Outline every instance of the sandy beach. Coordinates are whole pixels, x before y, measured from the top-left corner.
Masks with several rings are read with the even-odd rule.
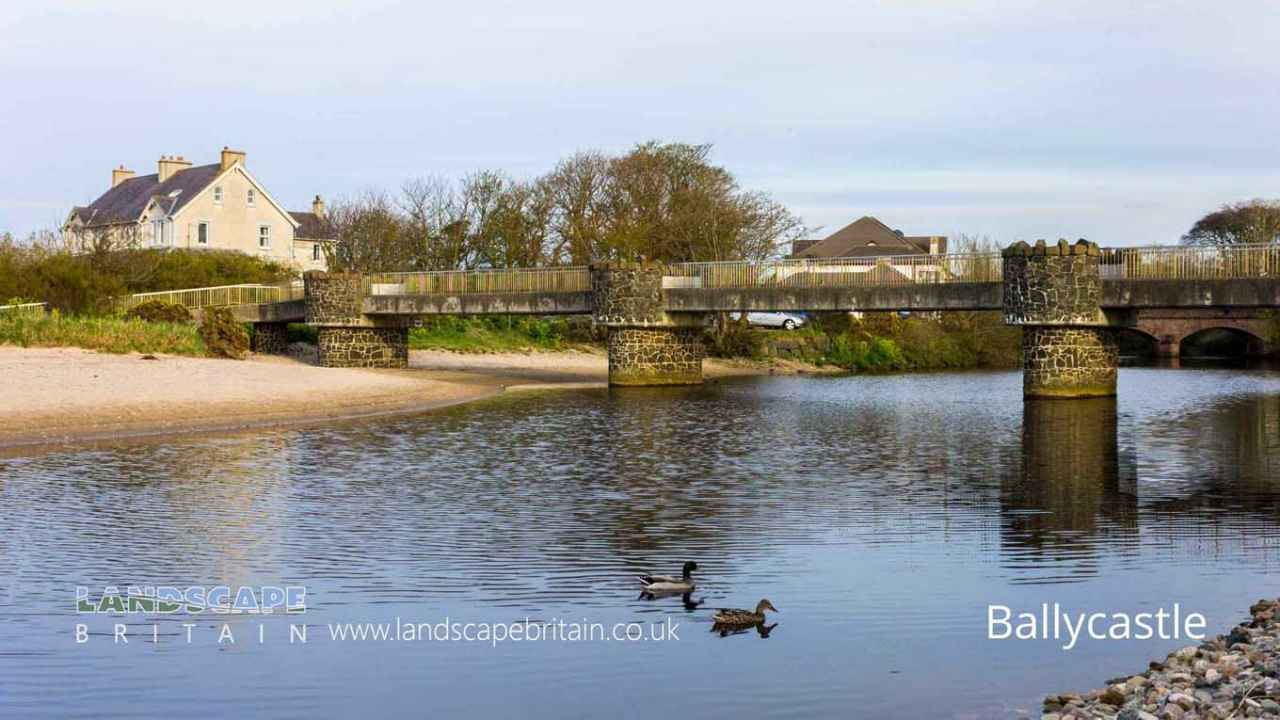
[[[463,354],[438,351],[412,351],[409,370],[325,369],[291,358],[258,355],[244,361],[166,356],[110,355],[74,348],[20,348],[0,345],[0,376],[5,380],[0,402],[0,447],[73,444],[79,442],[186,432],[228,430],[427,410],[487,397],[504,391],[552,387],[605,386],[608,362],[601,352]],[[704,369],[707,378],[805,370],[794,366],[707,360]]]

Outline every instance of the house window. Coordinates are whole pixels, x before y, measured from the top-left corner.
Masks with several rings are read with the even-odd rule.
[[[221,205],[223,201],[223,191],[220,186],[216,186],[213,190],[213,201],[215,205]]]
[[[203,246],[207,246],[209,243],[210,227],[209,221],[198,222],[196,228],[196,244]]]
[[[270,248],[271,244],[271,227],[268,225],[260,225],[258,231],[258,244],[260,248]]]
[[[322,259],[322,252],[321,247],[318,243],[314,243],[312,249],[312,260],[318,262]]]
[[[247,192],[247,206],[254,206],[256,198],[256,193],[254,189],[250,188]]]

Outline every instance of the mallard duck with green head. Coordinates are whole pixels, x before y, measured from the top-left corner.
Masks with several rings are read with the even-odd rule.
[[[691,576],[692,572],[698,568],[695,562],[689,561],[684,563],[681,577],[658,575],[642,575],[637,577],[643,587],[644,592],[654,594],[680,594],[692,592],[696,587]]]
[[[765,620],[765,611],[779,612],[768,599],[762,599],[757,605],[754,611],[742,609],[719,609],[713,617],[715,625],[737,627],[750,626],[762,624]]]

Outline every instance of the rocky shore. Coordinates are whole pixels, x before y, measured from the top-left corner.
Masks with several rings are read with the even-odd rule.
[[[1225,720],[1239,718],[1268,718],[1280,720],[1280,600],[1263,600],[1250,607],[1251,619],[1226,633],[1196,646],[1186,647],[1172,653],[1163,662],[1152,662],[1148,671],[1142,674],[1110,681],[1105,688],[1083,694],[1065,693],[1045,698],[1043,720],[1095,719],[1134,720]]]

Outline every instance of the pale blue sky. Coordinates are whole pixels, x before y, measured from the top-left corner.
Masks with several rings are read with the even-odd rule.
[[[146,174],[162,153],[212,163],[223,144],[247,150],[249,168],[285,206],[304,209],[312,195],[344,196],[372,187],[397,187],[404,178],[493,168],[531,177],[578,148],[620,151],[651,138],[715,144],[715,156],[750,188],[768,191],[813,225],[831,230],[868,213],[912,234],[985,233],[1000,241],[1081,235],[1110,245],[1173,242],[1199,215],[1225,201],[1280,194],[1280,13],[1265,2],[767,2],[684,0],[680,2],[364,2],[341,6],[321,2],[6,2],[0,5],[0,156],[0,227],[19,234],[60,223],[70,205],[90,201],[109,185],[109,170],[120,163]]]

